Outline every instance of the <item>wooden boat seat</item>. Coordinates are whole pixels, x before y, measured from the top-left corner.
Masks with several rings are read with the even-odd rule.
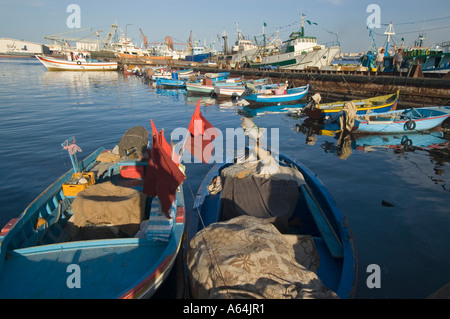
[[[70,204],[69,199],[65,198],[59,201],[59,203],[55,196],[52,201],[56,206],[52,209],[48,203],[45,207],[46,217],[43,211],[40,215],[45,217],[39,217],[34,226],[32,234],[25,240],[21,246],[21,248],[31,247],[37,245],[41,244],[45,236],[50,236],[53,242],[58,242],[62,241],[66,239],[66,237],[63,230],[59,226],[59,235],[57,238],[52,232],[48,231],[53,227],[58,228],[58,221],[62,218],[69,220],[71,213],[71,208]]]

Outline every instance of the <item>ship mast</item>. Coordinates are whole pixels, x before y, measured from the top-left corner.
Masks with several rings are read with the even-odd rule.
[[[385,56],[389,56],[388,55],[389,44],[391,36],[395,35],[392,22],[391,21],[388,27],[384,33],[386,36],[387,34],[387,39],[385,51]]]
[[[304,37],[304,18],[305,16],[302,12],[301,19],[301,37]]]

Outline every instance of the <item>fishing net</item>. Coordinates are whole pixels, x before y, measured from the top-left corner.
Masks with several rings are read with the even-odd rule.
[[[72,203],[73,218],[70,218],[72,237],[79,237],[75,239],[86,239],[120,237],[133,237],[140,228],[140,224],[144,217],[146,198],[142,193],[136,190],[129,188],[117,186],[108,181],[103,183],[92,185],[79,193]]]
[[[144,127],[140,126],[136,126],[126,131],[126,132],[122,137],[119,143],[119,153],[120,157],[126,157],[124,156],[141,158],[146,154],[146,150],[149,142],[148,137],[149,133]]]
[[[201,299],[250,298],[289,299],[310,299],[339,298],[336,294],[325,286],[315,273],[319,266],[319,256],[311,236],[282,235],[274,226],[263,219],[247,216],[240,216],[225,222],[214,223],[202,230],[191,240],[187,258],[192,297]]]

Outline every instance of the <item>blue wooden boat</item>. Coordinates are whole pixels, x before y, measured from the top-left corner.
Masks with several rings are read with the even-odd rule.
[[[244,97],[247,102],[252,103],[284,103],[297,101],[302,99],[308,92],[309,88],[309,83],[305,86],[295,88],[291,88],[286,90],[282,88],[270,88],[269,90],[265,90],[252,93]]]
[[[378,96],[366,99],[356,100],[352,100],[357,109],[357,114],[365,114],[374,112],[378,113],[390,111],[396,109],[399,96],[399,91],[395,92],[397,93],[382,96]],[[324,119],[330,122],[334,122],[333,118],[338,119],[341,111],[347,102],[343,101],[336,102],[316,104],[312,104],[302,110],[302,112],[310,118],[318,120],[320,119]]]
[[[172,79],[160,78],[156,78],[156,82],[157,86],[163,87],[178,88],[185,88],[186,86],[186,82],[187,80]]]
[[[255,86],[262,85],[269,83],[269,79],[267,78],[263,78],[261,79],[249,80],[244,82],[244,83],[231,84],[222,85],[221,83],[217,83],[214,87],[214,92],[217,97],[235,98],[239,97],[245,92],[246,88],[246,84],[251,84]]]
[[[89,235],[98,239],[82,239],[73,233],[73,203],[84,191],[93,190],[95,186],[119,186],[134,196],[141,191],[143,182],[142,178],[147,162],[122,158],[114,162],[99,161],[99,156],[105,155],[105,149],[101,147],[82,161],[78,162],[71,156],[73,168],[59,178],[32,202],[20,216],[7,225],[0,236],[0,298],[28,299],[93,298],[97,299],[122,298],[144,298],[151,297],[167,277],[174,264],[179,249],[184,228],[184,203],[183,190],[180,185],[172,210],[174,215],[171,226],[168,219],[162,220],[157,199],[139,195],[146,205],[144,214],[148,214],[148,223],[145,218],[137,228],[142,234],[130,235],[131,227],[125,232],[121,225],[114,225],[117,236],[99,236],[97,226],[83,227],[83,236]],[[88,186],[81,193],[75,194],[76,188],[83,186],[72,184],[74,174],[81,174],[89,180]],[[129,208],[130,200],[112,193],[118,202],[123,201]],[[154,231],[158,227],[168,226],[162,231]],[[147,232],[143,232],[142,225],[147,226]],[[102,194],[103,197],[107,198],[109,194]]]
[[[308,92],[309,88],[309,83],[308,85],[295,88],[288,89],[286,90],[281,87],[277,88],[270,87],[268,90],[263,88],[244,97],[247,102],[252,103],[283,103],[294,102],[302,99]]]
[[[205,73],[204,76],[205,78],[209,78],[210,79],[214,82],[224,81],[227,80],[230,74],[230,72],[220,72],[218,73]]]
[[[298,201],[288,223],[286,234],[305,235],[310,235],[313,239],[320,258],[320,264],[317,274],[324,285],[333,291],[341,298],[353,298],[356,281],[357,266],[357,258],[351,230],[346,221],[343,214],[323,184],[316,175],[304,165],[285,155],[279,154],[279,165],[289,167],[301,172],[306,183],[298,187]],[[222,190],[218,193],[210,191],[210,186],[221,174],[222,170],[231,164],[216,164],[206,175],[199,189],[190,215],[187,222],[185,241],[187,254],[189,255],[189,244],[198,232],[209,226],[221,221],[224,213],[222,209],[224,204]]]
[[[237,78],[221,80],[216,80],[216,78],[208,78],[204,77],[199,79],[195,82],[188,81],[186,84],[186,89],[189,94],[200,94],[213,95],[216,86],[226,87],[230,86],[234,86],[238,83],[242,83],[242,78]]]
[[[370,133],[381,134],[404,133],[406,132],[411,133],[430,130],[437,127],[450,116],[450,107],[446,106],[441,107],[434,107],[414,108],[367,115],[358,117],[355,121],[354,127],[352,131],[354,133]]]

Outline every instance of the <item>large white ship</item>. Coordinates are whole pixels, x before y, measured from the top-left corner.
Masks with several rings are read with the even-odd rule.
[[[321,45],[317,43],[317,37],[304,36],[304,16],[302,16],[301,27],[300,31],[291,33],[289,40],[282,42],[272,42],[267,45],[258,47],[257,49],[247,50],[234,55],[232,60],[233,62],[248,63],[252,68],[271,67],[276,67],[282,69],[294,69],[301,70],[309,68],[316,68],[320,69],[324,66],[329,66],[335,57],[342,50],[338,44],[330,46]]]

